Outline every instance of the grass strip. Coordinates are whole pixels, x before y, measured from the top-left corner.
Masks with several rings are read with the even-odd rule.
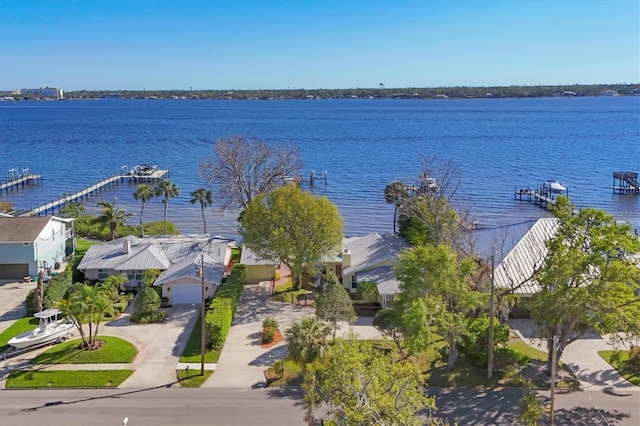
[[[135,346],[127,341],[116,337],[108,336],[98,336],[97,340],[104,340],[105,344],[99,349],[90,351],[88,350],[78,349],[82,339],[76,339],[57,345],[50,349],[38,355],[32,360],[31,364],[82,364],[105,363],[129,363],[134,360],[138,352]]]
[[[214,370],[204,370],[204,375],[200,375],[200,370],[189,369],[188,371],[185,369],[176,370],[177,381],[178,380],[181,387],[185,387],[194,388],[199,387],[210,377]]]
[[[20,334],[25,332],[30,331],[38,327],[39,323],[39,319],[31,317],[24,317],[26,318],[21,318],[16,321],[2,333],[0,333],[0,352],[1,352],[9,348],[8,341],[12,338]]]
[[[614,350],[605,350],[603,351],[598,351],[598,355],[600,356],[616,370],[620,375],[633,384],[640,387],[640,372],[631,368],[628,364],[630,355],[630,351],[626,350],[622,350],[618,351]]]
[[[201,319],[199,316],[195,323],[181,357],[180,358],[180,362],[185,363],[199,363],[201,359],[200,351]],[[219,350],[210,349],[205,351],[205,363],[217,363],[220,355]]]
[[[508,343],[507,347],[513,350],[518,353],[527,357],[531,360],[535,360],[539,361],[546,362],[547,358],[547,353],[541,350],[535,348],[521,340],[515,340]]]
[[[10,372],[5,387],[8,388],[114,388],[118,386],[133,373],[133,370],[101,370],[97,371],[85,370],[63,371],[27,371],[18,370]]]

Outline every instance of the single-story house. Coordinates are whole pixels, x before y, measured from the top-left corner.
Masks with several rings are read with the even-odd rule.
[[[391,233],[380,234],[375,232],[361,237],[351,237],[343,239],[343,251],[337,256],[341,259],[339,263],[334,264],[334,271],[348,291],[355,293],[359,282],[375,282],[381,297],[380,302],[383,308],[389,307],[399,292],[399,282],[396,278],[393,268],[398,262],[402,250],[409,248],[409,244],[403,239]]]
[[[206,299],[212,298],[221,282],[231,256],[232,241],[218,236],[200,235],[162,235],[139,238],[131,236],[121,238],[101,244],[91,246],[79,264],[78,269],[85,273],[86,278],[92,280],[103,280],[111,275],[126,274],[129,279],[126,287],[137,287],[141,285],[142,275],[145,270],[154,269],[163,271],[154,284],[162,287],[162,295],[172,304],[200,304],[202,297],[202,286],[204,282]],[[200,270],[204,262],[204,277]]]
[[[400,252],[410,246],[404,239],[389,233],[384,234],[372,233],[364,236],[344,238],[341,252],[323,258],[320,266],[321,270],[319,275],[314,279],[316,287],[322,286],[327,273],[333,272],[350,293],[355,293],[359,282],[372,282],[376,284],[380,295],[379,301],[384,308],[390,306],[399,291],[399,283],[396,279],[393,267],[399,260]],[[267,281],[273,278],[277,264],[271,261],[263,261],[246,247],[242,248],[241,262],[246,265],[247,281]]]
[[[21,279],[37,276],[41,271],[46,273],[51,269],[59,268],[61,263],[75,254],[75,240],[73,219],[67,219],[54,216],[18,217],[4,216],[0,218],[0,279]]]
[[[268,260],[264,260],[260,258],[249,248],[244,245],[242,246],[240,263],[245,265],[246,283],[251,284],[256,284],[263,281],[269,281],[275,279],[276,270],[279,266],[279,262]]]

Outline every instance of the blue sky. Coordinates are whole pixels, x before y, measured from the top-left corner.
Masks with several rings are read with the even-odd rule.
[[[577,0],[443,1],[275,0],[233,1],[211,0],[0,0],[0,91],[51,85],[65,90],[220,89],[353,88],[362,87],[417,87],[616,83],[636,83],[640,81],[640,0]]]

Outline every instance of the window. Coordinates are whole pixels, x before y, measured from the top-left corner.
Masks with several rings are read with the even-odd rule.
[[[107,270],[103,269],[99,269],[98,272],[98,279],[102,280],[108,277],[108,273]]]
[[[351,276],[351,287],[352,289],[356,289],[358,284],[356,275],[355,274]]]

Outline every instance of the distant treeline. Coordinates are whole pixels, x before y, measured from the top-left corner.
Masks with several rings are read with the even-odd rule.
[[[313,99],[385,98],[406,99],[469,98],[512,98],[535,97],[640,95],[640,84],[603,84],[577,85],[469,87],[464,86],[428,88],[387,88],[382,85],[376,88],[329,89],[227,90],[151,90],[133,91],[129,90],[65,91],[64,95],[65,99],[122,98],[126,99]],[[27,96],[14,94],[10,92],[0,92],[0,96],[10,96],[17,100],[24,99],[34,99]]]

